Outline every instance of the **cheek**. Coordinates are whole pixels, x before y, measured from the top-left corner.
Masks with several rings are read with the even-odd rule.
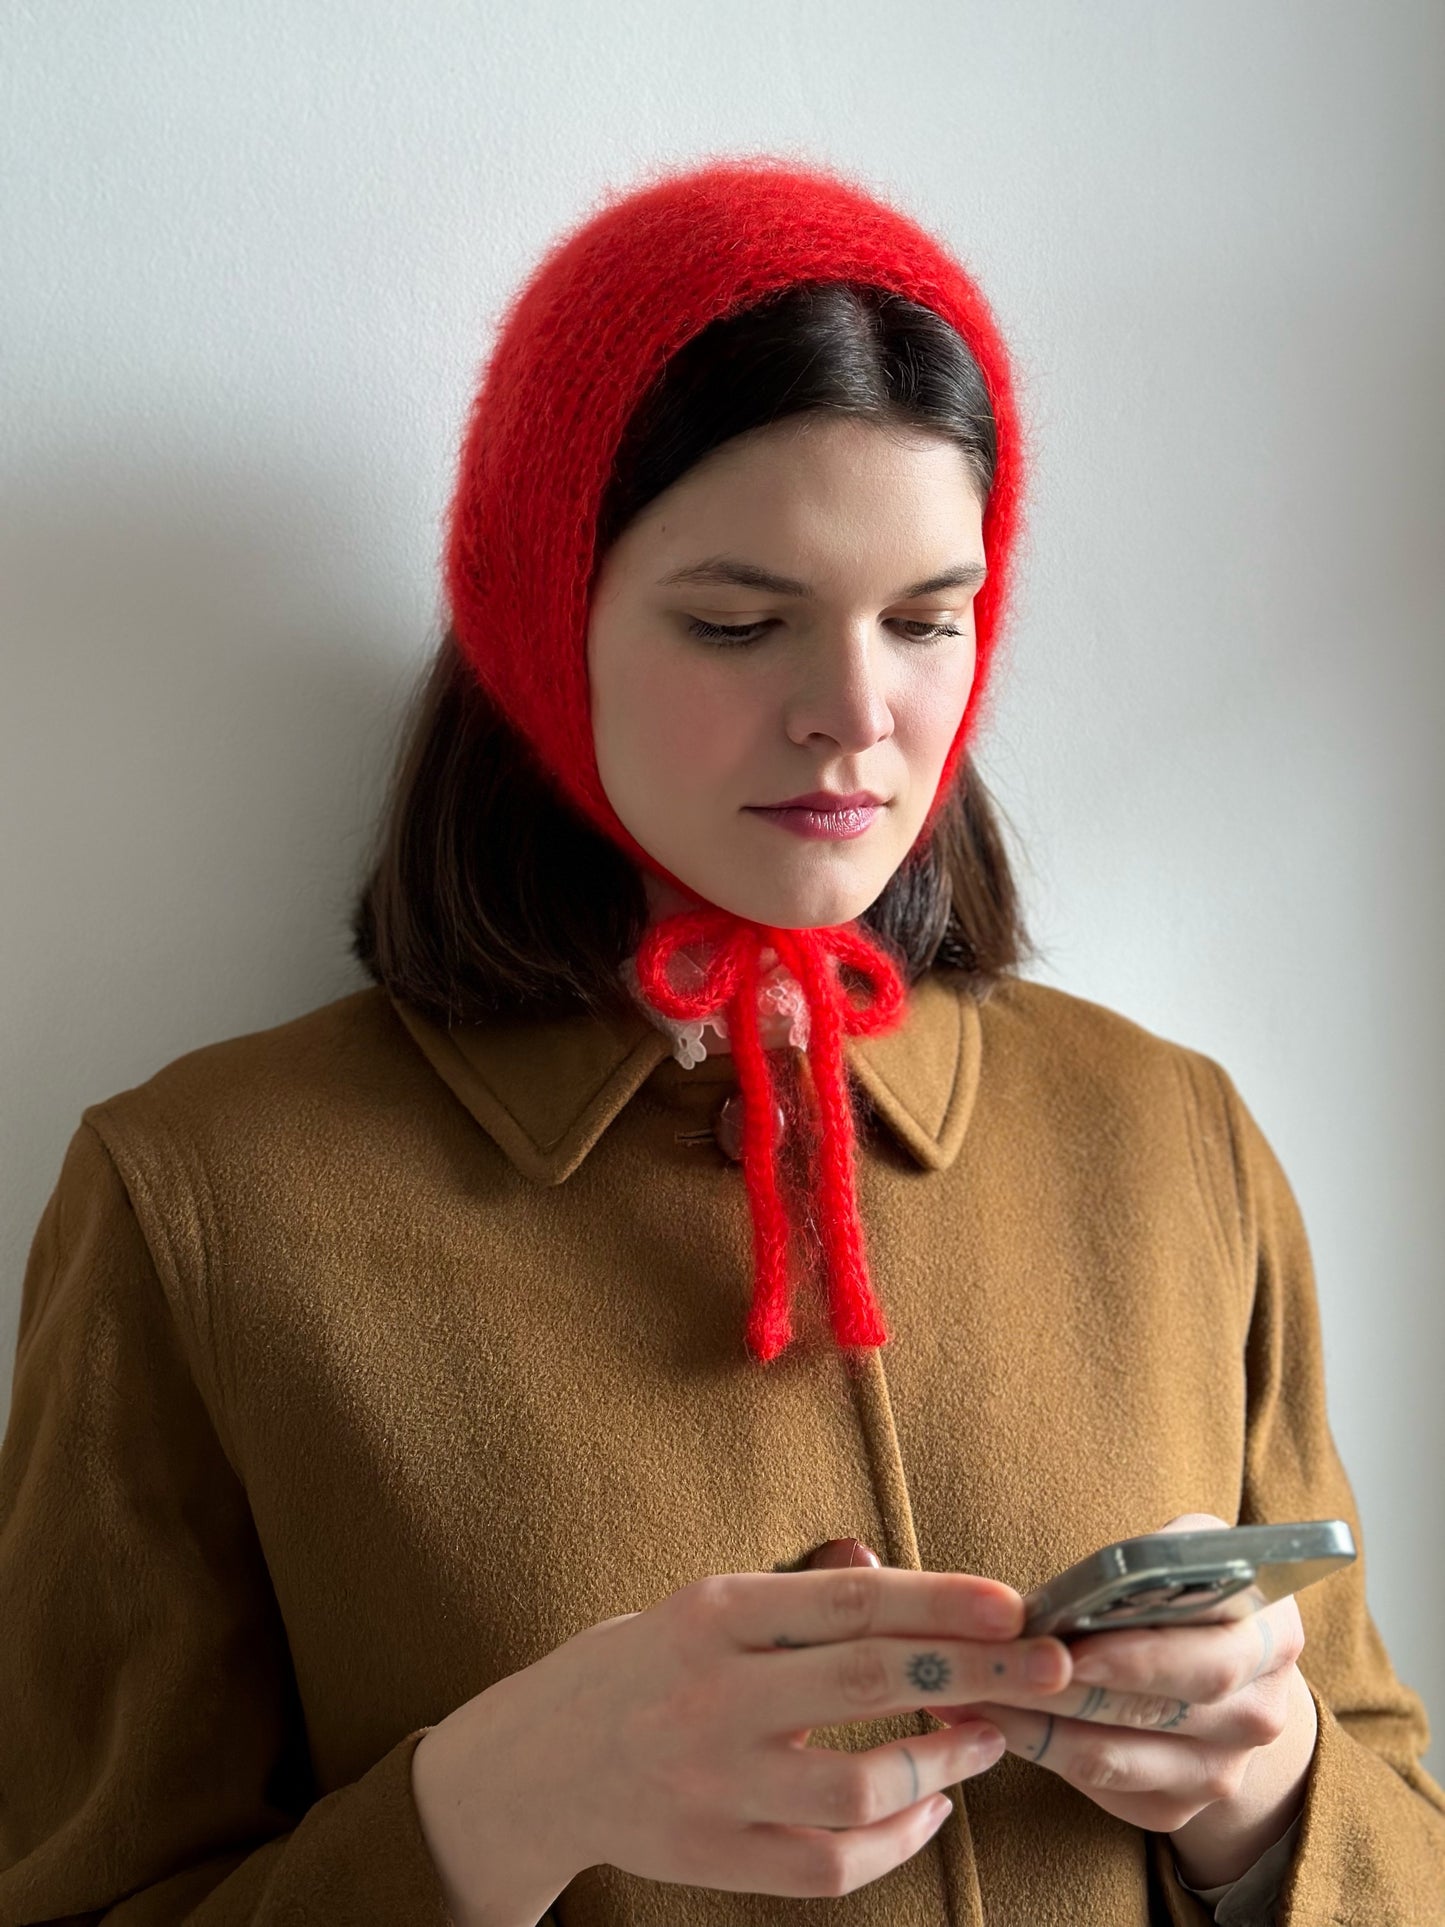
[[[934,687],[916,693],[908,702],[895,707],[895,725],[899,743],[910,763],[919,769],[939,769],[957,732],[968,691],[955,692]]]
[[[686,657],[671,655],[655,658],[648,664],[633,662],[616,690],[617,713],[628,736],[626,755],[667,778],[674,789],[704,789],[713,774],[735,767],[758,728],[759,702],[748,699],[740,683]]]
[[[908,688],[895,707],[895,720],[909,759],[920,766],[940,769],[959,727],[974,682],[975,652],[971,646],[963,658],[935,674],[919,676]]]

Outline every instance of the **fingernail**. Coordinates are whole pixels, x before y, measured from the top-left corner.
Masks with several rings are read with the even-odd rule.
[[[1110,1684],[1111,1668],[1108,1662],[1100,1656],[1092,1655],[1084,1658],[1074,1664],[1072,1671],[1072,1679],[1088,1684]]]

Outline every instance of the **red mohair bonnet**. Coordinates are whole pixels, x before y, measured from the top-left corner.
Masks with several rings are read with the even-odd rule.
[[[688,1020],[725,1008],[743,1103],[742,1160],[753,1225],[754,1283],[745,1343],[766,1363],[789,1344],[788,1214],[778,1180],[773,1076],[757,1023],[761,954],[770,947],[800,984],[810,1015],[807,1055],[816,1107],[810,1154],[812,1197],[834,1336],[843,1348],[880,1346],[888,1338],[869,1282],[853,1177],[854,1127],[841,1037],[892,1030],[906,1017],[907,987],[898,962],[862,923],[803,929],[769,927],[712,904],[651,856],[620,822],[601,786],[592,735],[586,645],[596,517],[618,444],[633,412],[672,354],[710,322],[798,281],[851,281],[899,293],[931,309],[955,328],[982,367],[999,438],[995,479],[982,524],[988,575],[974,602],[977,654],[974,684],[915,850],[926,843],[978,718],[1007,593],[1021,498],[1020,438],[1007,353],[983,296],[961,266],[918,223],[831,168],[748,155],[649,174],[639,187],[603,193],[596,211],[553,244],[507,307],[463,432],[458,480],[447,516],[443,572],[454,632],[463,658],[573,806],[631,858],[701,906],[660,920],[645,931],[635,960],[639,985],[660,1013]],[[678,948],[703,942],[708,952],[703,984],[691,993],[672,984],[667,969]],[[840,962],[864,978],[861,1003],[839,977]]]

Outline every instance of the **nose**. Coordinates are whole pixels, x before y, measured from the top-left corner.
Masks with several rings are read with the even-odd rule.
[[[849,640],[845,646],[841,669],[834,655],[795,694],[789,706],[789,732],[800,742],[818,734],[829,738],[855,754],[892,734],[894,727],[887,686],[865,640]]]
[[[830,1540],[815,1548],[804,1563],[804,1569],[844,1568],[854,1566],[881,1566],[882,1562],[875,1552],[856,1538],[847,1537]]]

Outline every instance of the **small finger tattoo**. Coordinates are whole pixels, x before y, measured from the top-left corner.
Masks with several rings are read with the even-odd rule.
[[[900,1749],[902,1757],[907,1761],[911,1777],[911,1789],[909,1795],[909,1804],[917,1800],[919,1796],[919,1780],[915,1762],[910,1751],[905,1747]]]
[[[1082,1719],[1091,1719],[1108,1697],[1106,1690],[1097,1686],[1090,1689],[1084,1702],[1071,1717]]]
[[[1169,1729],[1182,1724],[1190,1711],[1190,1703],[1179,1701],[1179,1711],[1172,1717],[1159,1723],[1161,1730]]]
[[[1029,1756],[1036,1762],[1042,1760],[1053,1737],[1054,1725],[1054,1715],[1045,1715],[1045,1727],[1041,1743],[1036,1751]]]
[[[1260,1634],[1263,1651],[1259,1665],[1246,1683],[1251,1683],[1267,1670],[1274,1655],[1274,1639],[1268,1623],[1262,1616],[1256,1616],[1256,1625]]]
[[[910,1684],[924,1692],[935,1692],[941,1690],[951,1678],[951,1669],[943,1656],[934,1652],[913,1654],[908,1664],[907,1675]]]

